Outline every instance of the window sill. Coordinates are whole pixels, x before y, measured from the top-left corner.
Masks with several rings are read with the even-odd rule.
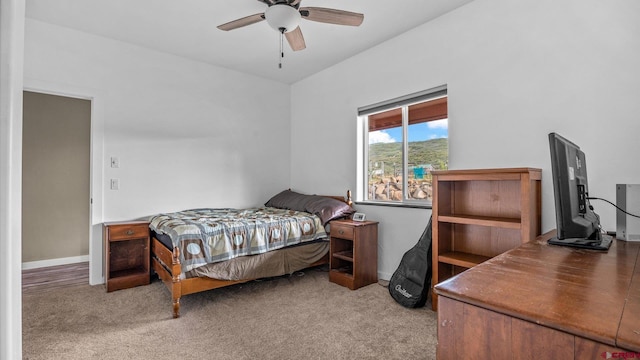
[[[432,209],[432,204],[428,204],[406,203],[399,203],[401,202],[395,203],[388,202],[372,201],[355,201],[354,204],[359,205],[373,206],[390,207],[410,208],[423,209]]]

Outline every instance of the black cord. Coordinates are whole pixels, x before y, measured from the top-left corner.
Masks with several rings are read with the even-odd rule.
[[[640,216],[633,214],[632,214],[621,208],[616,205],[610,201],[607,200],[602,198],[594,197],[587,197],[588,200],[600,200],[606,202],[610,204],[620,211],[628,215],[638,218],[640,218]]]

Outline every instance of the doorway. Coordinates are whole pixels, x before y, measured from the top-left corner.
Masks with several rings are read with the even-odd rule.
[[[36,267],[57,265],[76,262],[89,261],[90,248],[91,196],[91,100],[61,96],[29,91],[23,91],[23,161],[22,194],[22,262]]]

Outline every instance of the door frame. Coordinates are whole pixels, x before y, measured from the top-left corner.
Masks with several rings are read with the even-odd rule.
[[[33,92],[87,100],[91,101],[90,138],[90,202],[89,215],[90,219],[89,240],[89,285],[95,285],[104,283],[103,264],[102,227],[103,220],[104,186],[103,172],[104,164],[104,97],[100,90],[78,87],[70,85],[46,82],[24,77],[23,90]]]

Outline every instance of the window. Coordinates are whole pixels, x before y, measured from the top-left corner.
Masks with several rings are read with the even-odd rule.
[[[448,168],[448,98],[445,86],[359,109],[359,120],[360,124],[359,141],[362,150],[359,157],[359,177],[358,199],[362,201],[390,204],[428,206],[432,203],[432,180],[431,171],[436,170],[444,170]]]

